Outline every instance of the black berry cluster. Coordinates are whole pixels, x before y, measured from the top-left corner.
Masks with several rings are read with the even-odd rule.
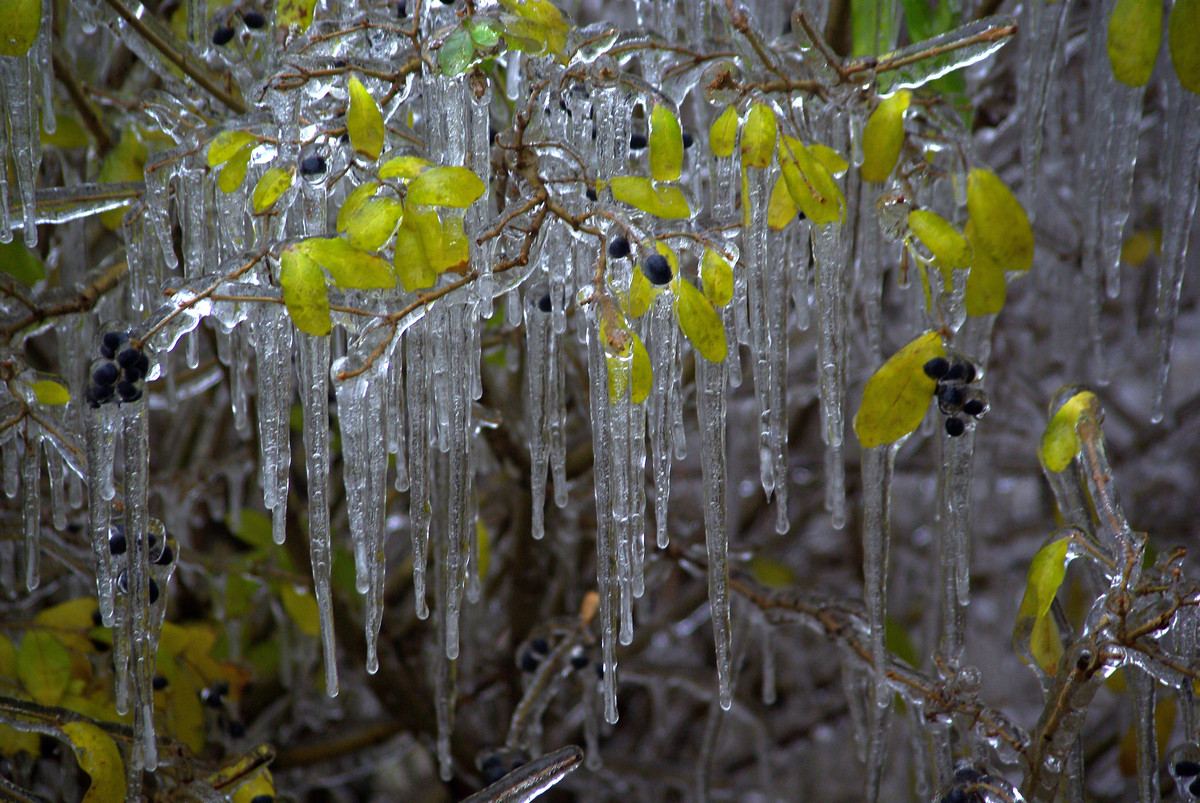
[[[948,788],[944,788],[936,799],[937,803],[984,803],[987,799],[986,790],[992,787],[992,778],[984,771],[968,764],[961,763],[955,769],[954,778]]]
[[[943,426],[950,437],[960,437],[966,430],[966,422],[959,414],[964,414],[975,419],[982,417],[988,410],[986,395],[978,388],[971,386],[978,377],[977,369],[971,362],[961,358],[949,359],[938,357],[928,360],[923,367],[925,374],[937,382],[935,394],[940,412],[947,417]]]
[[[223,24],[218,26],[212,33],[211,40],[213,44],[220,47],[229,43],[235,37],[235,31],[228,18]],[[248,29],[262,29],[267,25],[268,21],[264,14],[255,10],[245,11],[241,16],[242,21]]]
[[[103,334],[99,349],[99,358],[93,362],[86,394],[87,401],[94,409],[111,402],[135,402],[142,398],[145,380],[150,370],[150,360],[142,348],[132,345],[128,333],[114,331]]]
[[[149,537],[149,555],[152,565],[162,567],[170,566],[175,561],[175,552],[168,539],[162,537],[152,532]],[[109,537],[109,552],[115,558],[122,562],[128,548],[124,525],[117,523],[110,526]],[[151,576],[148,580],[148,597],[151,604],[157,602],[161,593],[158,582]],[[117,586],[121,593],[128,594],[128,569],[122,569],[117,579]]]

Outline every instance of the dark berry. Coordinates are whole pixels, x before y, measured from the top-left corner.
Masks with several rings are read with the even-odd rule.
[[[404,19],[407,15],[407,9],[406,0],[400,0],[397,5],[397,19]]]
[[[441,0],[442,4],[445,5],[451,5],[453,4],[455,0]]]
[[[321,155],[310,155],[302,160],[299,167],[301,175],[306,176],[311,176],[323,174],[327,168],[326,160]]]
[[[630,148],[633,150],[638,150],[645,149],[649,143],[646,136],[639,133],[631,134],[630,141]]]
[[[150,604],[156,603],[160,595],[160,590],[156,581],[152,577],[149,581],[148,595]]]
[[[541,312],[548,313],[551,311],[552,307],[551,298],[549,293],[545,293],[536,303],[537,307]]]
[[[129,368],[137,365],[139,352],[131,347],[118,352],[116,359],[118,365],[122,368]]]
[[[103,335],[101,342],[100,351],[103,356],[108,359],[112,359],[117,351],[127,338],[127,334],[120,332],[108,332]]]
[[[214,691],[222,698],[229,694],[230,688],[228,681],[220,680],[215,683],[213,687]]]
[[[500,780],[507,772],[507,767],[501,758],[496,755],[490,755],[481,763],[481,771],[485,785],[490,785]]]
[[[92,380],[95,384],[104,387],[113,387],[120,377],[120,372],[117,366],[110,362],[106,362],[97,367],[93,373]]]
[[[201,691],[201,698],[203,702],[208,708],[219,709],[223,707],[222,695],[215,689],[205,689]]]
[[[964,763],[955,769],[954,778],[957,783],[977,783],[983,778],[983,774],[973,766]]]
[[[672,277],[672,273],[670,265],[667,259],[662,254],[651,254],[642,264],[642,270],[647,279],[654,285],[664,285],[671,281]]]
[[[136,366],[131,366],[124,371],[123,378],[126,383],[135,384],[139,382],[144,378],[144,374],[139,371]]]
[[[267,22],[265,16],[261,13],[257,11],[251,11],[243,14],[243,21],[248,28],[255,29],[263,28]]]
[[[629,255],[631,250],[629,242],[623,237],[617,236],[610,241],[608,245],[608,254],[610,258],[615,259],[623,258]]]
[[[93,384],[88,387],[86,395],[88,400],[95,409],[113,399],[114,395],[114,388],[110,386],[98,386]]]
[[[103,618],[99,610],[95,610],[92,615],[92,621],[94,626],[98,627],[102,626],[103,622]]]
[[[581,669],[587,666],[589,662],[589,658],[586,652],[580,652],[570,656],[570,663],[573,668],[577,669]]]
[[[948,792],[941,800],[941,803],[968,803],[969,799],[967,792],[960,787],[956,787]]]
[[[1190,783],[1188,787],[1188,791],[1190,792],[1193,797],[1200,797],[1200,778],[1197,778]]]
[[[923,367],[924,373],[931,378],[935,379],[941,379],[946,375],[950,368],[950,363],[944,358],[938,356],[927,361]]]
[[[542,637],[536,637],[530,641],[529,647],[530,651],[537,655],[544,656],[548,655],[550,651],[550,646],[548,641]]]
[[[1200,763],[1190,760],[1184,760],[1177,762],[1174,766],[1174,771],[1177,776],[1190,777],[1200,775]]]
[[[340,58],[335,60],[333,65],[335,69],[341,69],[346,67],[347,63],[345,59]]]
[[[245,735],[245,727],[243,723],[237,720],[231,720],[228,724],[228,732],[231,737],[235,739],[242,739]]]
[[[125,536],[123,532],[116,532],[110,535],[109,544],[110,555],[123,555],[127,550],[127,544]]]
[[[260,794],[251,799],[250,803],[275,803],[276,798],[269,794]],[[234,738],[240,738],[239,736]]]
[[[963,405],[962,409],[965,414],[975,417],[981,416],[985,409],[985,405],[980,399],[968,399]]]
[[[168,684],[167,678],[161,675],[155,675],[152,681],[152,688],[156,691],[161,691],[167,688]]]
[[[163,549],[153,561],[155,565],[163,566],[170,565],[174,560],[174,554],[172,548],[168,545],[164,545]]]
[[[223,46],[230,42],[233,38],[234,34],[233,28],[229,26],[222,26],[213,31],[211,42],[215,45]]]
[[[973,363],[965,362],[963,365],[963,382],[970,383],[976,379],[977,373],[976,368]]]
[[[945,430],[950,437],[960,437],[965,431],[965,425],[961,418],[951,417],[945,420]]]
[[[537,670],[540,663],[540,659],[530,651],[528,651],[521,654],[519,660],[519,664],[522,671],[531,673]]]
[[[955,362],[949,366],[947,371],[942,378],[948,381],[965,381],[966,373],[966,363],[960,362]]]
[[[684,149],[689,148],[693,145],[694,139],[691,133],[687,131],[682,131],[682,142]]]
[[[944,385],[939,387],[937,395],[939,406],[944,411],[956,412],[961,408],[966,398],[966,393],[961,387],[954,385]]]
[[[594,201],[598,201],[598,195],[594,187],[588,187],[585,191],[585,195],[588,200]]]
[[[123,381],[118,384],[116,389],[121,398],[121,400],[128,403],[138,401],[142,396],[142,389],[135,384],[127,381]]]

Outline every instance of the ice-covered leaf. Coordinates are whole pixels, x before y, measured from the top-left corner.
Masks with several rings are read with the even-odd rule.
[[[675,296],[674,312],[682,332],[701,356],[711,362],[722,362],[727,354],[726,334],[721,317],[706,296],[687,280],[677,275],[670,284]]]
[[[472,204],[484,194],[486,187],[481,179],[468,168],[452,166],[430,167],[409,182],[406,199],[408,203],[413,204],[464,208]]]
[[[845,202],[841,191],[828,171],[799,140],[785,135],[781,146],[779,162],[788,191],[793,200],[810,221],[816,224],[839,222],[845,217]]]
[[[30,629],[25,632],[17,652],[16,673],[23,687],[35,701],[44,705],[58,705],[66,691],[71,680],[72,662],[67,649],[52,632],[42,629]]]
[[[631,281],[628,300],[627,314],[634,319],[639,318],[648,311],[656,294],[656,289],[649,281],[640,269],[634,269]]]
[[[281,582],[279,586],[279,595],[284,608],[289,616],[303,634],[316,637],[320,634],[319,616],[316,600],[311,591],[307,589],[299,588],[288,582]]]
[[[524,49],[536,54],[547,51],[559,56],[563,51],[566,43],[566,36],[569,26],[561,11],[547,0],[501,0],[501,5],[515,16],[504,19],[506,37],[510,37],[510,45],[517,49]]]
[[[897,164],[904,137],[904,115],[911,103],[911,91],[901,90],[882,100],[869,117],[862,134],[864,160],[861,169],[862,180],[873,182],[884,182]]]
[[[53,379],[40,379],[29,383],[30,387],[39,403],[48,406],[59,406],[67,404],[70,400],[70,393],[66,386],[60,382]]]
[[[207,162],[210,167],[215,167],[229,161],[235,155],[248,145],[257,142],[257,138],[253,135],[246,131],[227,131],[219,134],[210,142],[207,152]]]
[[[117,183],[142,181],[144,177],[144,168],[148,155],[148,150],[133,128],[123,129],[119,142],[104,159],[97,176],[97,183]],[[101,213],[100,218],[102,224],[111,231],[120,227],[125,213],[125,208],[116,208]]]
[[[90,776],[91,782],[83,798],[83,803],[109,803],[126,799],[126,785],[124,765],[119,750],[111,736],[99,727],[87,721],[77,721],[64,724],[61,730],[71,741],[80,768]]]
[[[273,167],[264,172],[256,184],[252,196],[252,203],[256,214],[260,214],[270,209],[283,194],[291,187],[294,177],[294,171],[289,167]]]
[[[470,36],[476,47],[486,49],[494,47],[499,41],[501,32],[497,22],[484,18],[477,18],[470,21],[468,25]]]
[[[1064,651],[1060,633],[1053,617],[1049,616],[1042,616],[1035,620],[1029,637],[1030,641],[1030,650],[1038,664],[1047,674],[1052,676],[1057,674],[1058,664]]]
[[[38,256],[27,248],[18,239],[14,239],[8,243],[0,243],[0,270],[26,285],[32,285],[44,278],[45,274],[44,266]]]
[[[617,176],[612,179],[611,188],[615,199],[628,204],[642,211],[663,219],[682,219],[690,217],[691,210],[683,193],[677,186],[672,185],[656,186],[650,178],[638,176]]]
[[[377,198],[367,202],[349,219],[346,229],[347,240],[352,247],[367,251],[379,250],[394,234],[404,209],[400,202],[392,198]]]
[[[729,157],[733,154],[736,143],[737,132],[739,121],[738,114],[733,106],[729,106],[711,125],[709,135],[709,147],[714,156],[721,158]]]
[[[0,56],[14,57],[23,56],[29,51],[39,32],[42,18],[42,0],[0,0]]]
[[[351,143],[355,151],[372,160],[377,160],[383,148],[384,136],[384,126],[381,111],[375,99],[357,77],[351,76],[349,80],[349,90],[350,102],[347,117],[347,127]]]
[[[742,133],[741,144],[742,162],[743,166],[764,168],[770,165],[777,138],[777,124],[774,111],[767,105],[755,102],[750,109]]]
[[[56,118],[56,129],[54,133],[47,133],[43,125],[41,133],[41,141],[44,146],[51,146],[67,150],[86,147],[90,141],[90,135],[74,116],[61,115]]]
[[[1063,537],[1044,545],[1035,555],[1030,565],[1023,597],[1018,612],[1018,618],[1026,617],[1039,618],[1046,615],[1064,579],[1066,570],[1066,558],[1070,539]]]
[[[1120,82],[1130,86],[1144,86],[1150,79],[1160,46],[1162,33],[1162,3],[1157,0],[1117,0],[1113,7],[1108,23],[1107,38],[1107,50],[1114,77]],[[1200,29],[1192,29],[1193,38],[1200,37]]]
[[[393,264],[395,271],[405,290],[410,292],[431,287],[436,281],[439,274],[433,267],[422,242],[420,234],[413,221],[411,211],[403,220],[397,231]]]
[[[469,259],[469,246],[465,232],[463,216],[458,215],[447,215],[443,220],[441,226],[441,237],[442,259],[441,264],[435,263],[434,267],[439,273],[449,271],[461,271],[467,268]]]
[[[281,256],[280,282],[284,302],[291,317],[297,328],[306,333],[316,336],[326,336],[332,331],[325,277],[320,268],[314,260],[295,250],[284,250]]]
[[[768,225],[772,230],[777,231],[781,230],[796,217],[799,209],[792,197],[784,177],[780,176],[774,184],[768,205]]]
[[[653,383],[653,375],[650,358],[643,342],[636,332],[633,332],[633,355],[631,385],[631,399],[634,404],[639,404],[645,401],[649,394]]]
[[[443,41],[438,53],[438,65],[443,74],[451,77],[459,75],[469,67],[474,55],[474,42],[470,33],[464,28],[458,28]]]
[[[964,301],[967,314],[976,317],[1000,313],[1006,301],[1007,287],[1003,267],[990,257],[986,249],[974,247],[978,240],[978,234],[973,220],[969,220],[965,228],[966,239],[972,248],[972,264],[968,275]]]
[[[656,181],[677,181],[680,177],[682,168],[683,148],[682,132],[678,119],[670,109],[660,104],[655,104],[651,111],[649,129],[649,162],[651,177]]]
[[[366,182],[356,187],[348,195],[339,209],[336,221],[338,231],[346,231],[351,220],[355,218],[368,201],[377,193],[381,185],[376,182]]]
[[[1200,94],[1200,0],[1175,0],[1168,23],[1168,47],[1174,70],[1184,88],[1195,94]]]
[[[727,260],[711,248],[706,248],[701,261],[701,276],[704,294],[715,306],[722,307],[731,302],[733,291],[733,273],[732,268]]]
[[[1039,446],[1039,456],[1043,465],[1050,471],[1060,473],[1066,469],[1080,449],[1080,443],[1076,430],[1076,426],[1081,415],[1086,411],[1092,411],[1100,405],[1097,397],[1089,391],[1081,391],[1068,399],[1052,417],[1043,433]]]
[[[936,381],[925,374],[923,368],[928,359],[945,356],[945,348],[940,333],[931,331],[913,340],[889,358],[869,379],[864,389],[862,403],[854,420],[854,428],[863,449],[893,442],[915,430],[920,424],[928,408],[936,387]]]
[[[988,258],[1006,271],[1026,271],[1032,266],[1034,250],[1033,231],[1023,208],[1009,189],[993,172],[985,168],[975,168],[970,171],[968,182],[968,208],[973,231],[970,241],[977,259]]]
[[[276,22],[279,28],[286,30],[289,26],[296,26],[300,32],[306,31],[312,22],[316,0],[280,0],[276,9]]]
[[[387,262],[376,255],[354,248],[346,239],[336,238],[312,238],[302,241],[295,246],[298,251],[316,262],[328,272],[338,286],[344,289],[389,289],[395,286],[396,276]]]
[[[226,161],[218,176],[218,186],[226,194],[236,191],[241,185],[245,178],[252,154],[256,146],[251,144],[244,147]]]
[[[831,175],[836,176],[848,170],[849,162],[836,151],[829,147],[820,143],[814,143],[806,147],[812,155]]]
[[[972,249],[966,238],[941,216],[928,210],[915,210],[908,215],[908,224],[910,229],[941,264],[947,267],[958,269],[970,267],[972,258]]]
[[[432,166],[431,161],[418,157],[409,155],[395,156],[383,163],[379,170],[379,177],[383,179],[391,179],[396,178],[407,181],[413,179],[425,170]]]

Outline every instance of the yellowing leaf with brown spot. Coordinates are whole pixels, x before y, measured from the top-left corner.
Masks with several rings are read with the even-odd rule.
[[[617,176],[612,179],[611,188],[615,199],[662,219],[684,219],[691,216],[691,211],[685,196],[677,186],[671,185],[656,187],[650,178],[639,176]]]
[[[650,153],[649,162],[651,177],[656,181],[677,181],[681,175],[683,156],[683,144],[681,127],[675,114],[664,105],[655,104],[651,110],[648,141]]]
[[[1081,445],[1075,428],[1081,415],[1086,412],[1090,412],[1094,415],[1099,408],[1099,402],[1096,396],[1089,391],[1082,391],[1069,398],[1052,417],[1043,433],[1039,446],[1039,457],[1044,467],[1052,472],[1060,473],[1066,469],[1079,451]]]
[[[940,334],[933,330],[913,340],[888,359],[871,377],[864,388],[863,399],[854,421],[854,429],[861,445],[864,449],[894,442],[916,430],[924,417],[936,387],[936,382],[925,374],[923,368],[926,362],[932,358],[945,356],[945,348]]]
[[[328,272],[338,286],[344,289],[389,289],[395,286],[396,276],[386,261],[375,255],[355,248],[343,238],[310,238],[297,244],[296,249],[316,262]]]
[[[902,90],[882,100],[869,117],[862,134],[864,157],[861,174],[864,181],[875,182],[884,182],[897,164],[904,138],[904,115],[911,103],[911,91]]]
[[[733,292],[733,271],[728,261],[722,256],[710,248],[706,248],[701,261],[701,277],[705,296],[716,306],[723,307],[731,301]]]
[[[715,157],[724,158],[731,156],[735,149],[739,117],[734,107],[730,106],[714,121],[710,128],[709,137],[709,147]]]
[[[119,750],[110,735],[89,721],[66,722],[62,727],[63,733],[70,739],[75,751],[79,767],[90,776],[91,782],[82,803],[108,803],[124,800],[126,795],[126,786],[124,765]]]
[[[915,210],[908,215],[908,224],[910,229],[930,251],[940,264],[946,267],[957,269],[970,267],[972,259],[972,249],[966,238],[941,216],[927,210]]]
[[[312,22],[316,0],[280,0],[276,10],[276,22],[278,27],[285,30],[290,27],[294,26],[302,33],[308,29]]]
[[[750,109],[742,132],[741,149],[743,166],[764,168],[770,165],[777,138],[777,124],[774,111],[765,104],[755,103]]]
[[[219,134],[210,142],[207,152],[207,162],[210,167],[215,167],[228,161],[246,146],[257,142],[256,137],[246,131],[227,131]]]
[[[727,354],[726,332],[721,317],[703,293],[680,275],[670,282],[675,298],[674,312],[681,331],[704,359],[714,363],[723,361]]]
[[[16,674],[22,685],[35,701],[44,705],[57,705],[66,692],[71,680],[72,663],[67,649],[55,635],[45,629],[32,629],[26,631],[17,652]]]
[[[1158,54],[1162,35],[1162,3],[1158,0],[1117,0],[1110,14],[1107,32],[1107,50],[1114,77],[1123,84],[1134,87],[1143,86],[1148,83]],[[1193,30],[1193,36],[1200,37],[1200,29]]]
[[[434,286],[439,274],[432,266],[413,219],[414,215],[410,212],[402,221],[396,235],[393,267],[405,290],[410,292]]]
[[[369,251],[379,250],[394,234],[404,209],[398,200],[391,198],[379,198],[368,201],[349,221],[346,230],[347,239],[350,245],[357,249]]]
[[[294,176],[291,168],[274,167],[265,171],[256,184],[252,196],[252,203],[256,214],[260,214],[270,209],[276,202],[292,185]]]
[[[968,179],[968,209],[973,230],[970,240],[976,259],[987,258],[1006,271],[1027,271],[1033,264],[1034,242],[1032,229],[1023,208],[1009,189],[993,172],[984,168],[975,168],[970,171]]]
[[[326,336],[332,331],[325,277],[317,263],[307,256],[294,250],[285,250],[281,256],[280,282],[284,303],[296,327],[305,333],[316,336]]]
[[[406,200],[410,204],[464,208],[472,204],[484,194],[486,187],[481,179],[473,172],[465,167],[441,166],[428,169],[412,179],[408,186]]]
[[[1168,24],[1168,47],[1174,70],[1183,87],[1194,94],[1200,94],[1200,0],[1175,0],[1171,12]]]
[[[43,13],[41,0],[0,0],[0,56],[13,57],[22,57],[29,51],[39,32]]]
[[[383,147],[384,137],[384,126],[381,111],[375,99],[357,77],[352,76],[349,80],[350,105],[347,115],[347,127],[351,144],[356,151],[372,161],[378,159]]]

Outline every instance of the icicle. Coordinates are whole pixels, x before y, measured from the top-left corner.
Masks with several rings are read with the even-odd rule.
[[[66,528],[67,505],[64,496],[64,488],[66,480],[64,460],[62,455],[52,442],[46,450],[47,473],[50,490],[50,494],[53,526],[56,531],[63,532]]]
[[[1200,161],[1195,157],[1200,150],[1200,97],[1184,89],[1172,74],[1166,81],[1166,120],[1162,128],[1163,140],[1160,159],[1160,177],[1165,190],[1163,197],[1163,235],[1158,277],[1156,313],[1156,378],[1152,417],[1156,423],[1164,418],[1165,393],[1170,364],[1170,357],[1188,249],[1188,238],[1200,188]]]
[[[646,339],[650,353],[653,376],[651,391],[647,401],[648,426],[654,475],[656,532],[658,548],[665,549],[669,542],[668,519],[671,467],[671,449],[668,393],[671,386],[672,363],[678,359],[677,350],[678,327],[674,319],[671,294],[662,293],[655,298],[650,311]]]
[[[959,605],[966,607],[970,599],[970,501],[973,451],[975,432],[971,430],[956,438],[946,437],[942,439],[943,453],[942,467],[939,476],[939,494],[941,503],[940,520],[942,538],[949,544],[954,563],[953,576]]]
[[[451,739],[454,723],[456,696],[456,676],[457,662],[449,656],[452,651],[457,652],[457,645],[451,646],[451,635],[447,626],[448,599],[450,591],[446,584],[453,576],[446,565],[447,549],[452,548],[445,516],[435,516],[430,524],[435,564],[434,579],[437,608],[437,639],[435,659],[435,709],[437,725],[436,750],[441,778],[448,780],[453,777],[453,759],[451,751]],[[438,452],[433,455],[435,477],[438,487],[446,487],[448,483],[448,456]]]
[[[129,657],[132,671],[134,739],[130,762],[135,768],[153,771],[157,766],[157,752],[154,728],[152,679],[154,672],[152,600],[149,547],[149,524],[147,512],[148,477],[148,413],[144,402],[122,406],[124,457],[125,534],[127,549],[127,588]],[[155,596],[160,599],[165,590],[160,588]]]
[[[429,426],[432,413],[429,406],[428,367],[425,348],[427,321],[422,320],[411,327],[404,336],[405,348],[407,406],[409,411],[408,438],[410,486],[410,524],[413,549],[413,575],[416,615],[421,619],[427,618],[429,611],[426,598],[426,568],[428,556],[430,517],[429,478]]]
[[[298,354],[300,398],[304,422],[303,435],[308,483],[308,507],[310,554],[317,593],[326,671],[326,693],[332,697],[339,692],[332,613],[332,601],[328,588],[328,575],[331,558],[331,542],[328,498],[329,486],[329,457],[328,386],[330,350],[329,337],[318,337],[298,333],[295,342]]]
[[[699,384],[697,404],[702,443],[701,454],[705,493],[704,513],[707,551],[709,598],[716,648],[719,700],[722,708],[728,710],[732,703],[732,683],[730,609],[727,554],[726,398],[727,371],[725,363],[713,364],[698,356],[696,360]]]
[[[532,507],[531,532],[534,539],[539,540],[544,536],[544,516],[548,453],[548,406],[546,398],[546,379],[550,358],[550,323],[548,315],[538,308],[538,299],[531,296],[525,305],[527,382],[529,390],[528,421],[530,444],[530,488]]]
[[[1052,84],[1051,79],[1057,72],[1061,42],[1061,31],[1071,2],[1050,2],[1046,0],[1033,0],[1024,6],[1021,32],[1020,85],[1022,108],[1021,161],[1024,168],[1024,183],[1027,194],[1024,206],[1032,222],[1037,213],[1037,187],[1046,109]]]
[[[564,508],[568,502],[568,483],[566,471],[566,407],[565,368],[562,338],[552,334],[549,340],[549,354],[547,365],[546,393],[549,397],[546,401],[549,432],[549,458],[554,488],[554,500],[557,507]]]
[[[40,583],[39,567],[41,522],[41,467],[42,427],[32,419],[27,419],[25,429],[25,452],[21,463],[22,507],[24,530],[26,581],[26,589],[33,592]]]
[[[115,449],[116,408],[109,405],[94,409],[88,407],[85,411],[85,432],[88,472],[88,501],[89,531],[96,567],[98,606],[105,626],[114,628],[114,585],[116,573],[112,564],[109,545],[110,529],[110,501],[113,495],[113,465]]]
[[[847,360],[845,292],[846,244],[840,226],[833,224],[817,226],[811,235],[817,274],[818,335],[817,354],[822,433],[826,446],[826,508],[830,512],[833,526],[838,529],[844,526],[846,516],[844,464],[842,453],[844,433],[844,399],[845,393],[844,370]]]
[[[765,449],[760,461],[770,459],[774,483],[776,514],[776,532],[782,534],[787,532],[790,526],[788,510],[787,393],[788,333],[787,329],[788,307],[788,268],[776,262],[765,266],[762,276],[764,317],[768,330],[768,348],[766,359],[769,366],[768,407],[766,411],[761,448]]]
[[[2,447],[3,453],[3,483],[6,496],[11,499],[19,493],[21,469],[19,446],[14,434],[15,430],[7,432],[0,437],[5,437]]]
[[[261,458],[260,477],[265,505],[272,513],[272,529],[274,542],[282,545],[286,536],[286,519],[291,457],[290,428],[290,408],[292,397],[292,325],[290,319],[276,304],[261,304],[250,322],[257,352],[257,417]]]
[[[173,152],[168,151],[147,163],[145,170],[146,196],[147,205],[144,214],[157,240],[167,271],[173,273],[178,267],[178,260],[175,252],[170,213],[170,184],[176,166],[170,161],[176,158]]]
[[[24,241],[26,246],[32,248],[37,244],[37,230],[35,222],[35,196],[36,178],[41,162],[41,137],[35,100],[37,86],[32,62],[36,55],[36,48],[32,48],[27,55],[19,57],[0,57],[0,75],[5,89],[3,107],[7,115],[10,154],[5,150],[0,151],[0,156],[12,155],[17,181],[17,190],[23,212]],[[5,242],[12,236],[6,224],[3,228]],[[0,198],[4,202],[5,216],[7,216],[7,198]],[[46,37],[49,31],[43,30],[38,38]]]
[[[389,354],[385,424],[388,442],[387,449],[395,458],[395,487],[398,492],[406,492],[409,487],[406,440],[406,400],[404,384],[403,355],[402,339],[398,337],[394,342]]]
[[[1137,749],[1137,766],[1139,797],[1141,803],[1158,803],[1159,797],[1158,775],[1159,767],[1155,717],[1155,702],[1156,680],[1151,676],[1131,666],[1126,673],[1134,698],[1136,717]]]
[[[754,360],[754,387],[758,405],[760,436],[760,476],[763,489],[769,498],[775,489],[776,481],[774,462],[768,445],[770,438],[768,421],[771,414],[772,361],[770,355],[772,333],[768,321],[766,307],[768,303],[766,283],[772,270],[768,255],[768,232],[767,217],[770,186],[768,169],[746,168],[744,178],[747,191],[743,202],[749,205],[749,226],[743,229],[743,253],[747,286],[746,293],[751,350]]]

